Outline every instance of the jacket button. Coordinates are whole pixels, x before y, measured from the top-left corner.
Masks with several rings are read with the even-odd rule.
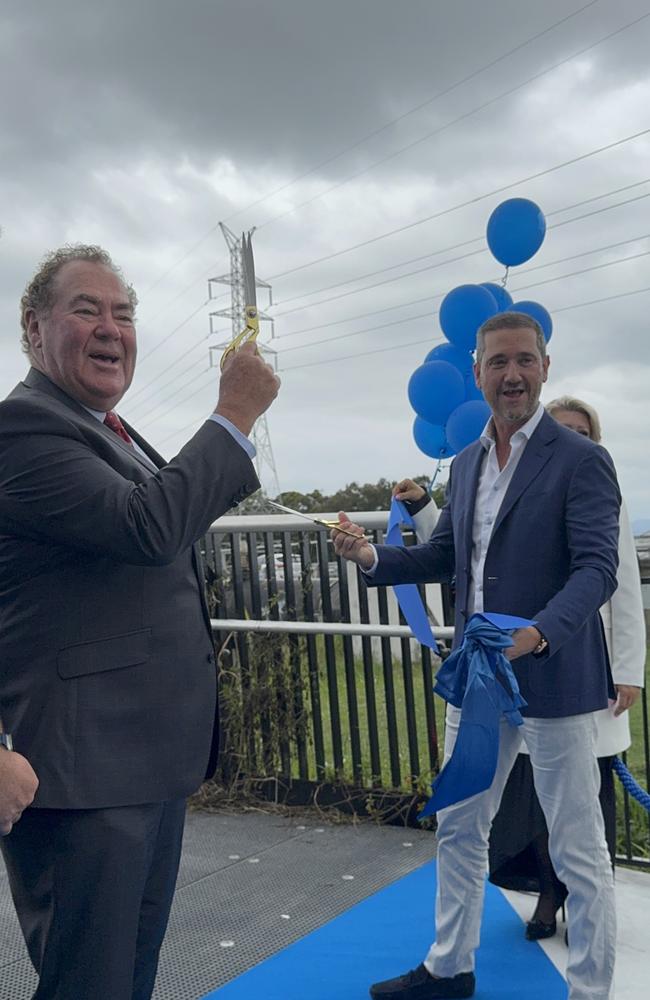
[[[206,657],[206,661],[209,663],[214,663],[215,658],[213,653],[208,653]]]

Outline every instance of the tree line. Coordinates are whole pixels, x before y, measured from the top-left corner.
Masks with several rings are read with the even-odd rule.
[[[317,489],[304,493],[297,491],[287,491],[276,497],[269,498],[303,513],[332,512],[343,510],[347,512],[385,510],[389,508],[393,489],[397,481],[380,478],[378,482],[361,484],[353,482],[331,494],[324,493]],[[264,494],[260,491],[237,508],[238,514],[270,513]],[[444,485],[434,487],[431,493],[438,506],[443,506],[445,489]],[[425,475],[414,477],[415,482],[426,490],[431,479]]]

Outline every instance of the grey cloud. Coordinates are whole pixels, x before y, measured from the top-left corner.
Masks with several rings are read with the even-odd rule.
[[[292,184],[293,179],[569,13],[563,0],[436,3],[425,0],[396,4],[387,0],[279,0],[92,2],[61,0],[58,4],[22,3],[0,20],[0,85],[2,89],[0,200],[0,344],[4,392],[25,370],[18,348],[17,301],[43,250],[70,240],[97,241],[107,246],[140,292],[141,366],[126,405],[136,420],[152,421],[152,441],[175,435],[163,451],[175,450],[183,440],[181,429],[202,418],[216,395],[216,376],[207,375],[207,277],[227,270],[228,259],[216,222],[233,215],[232,228],[259,224],[254,251],[261,276],[277,274],[447,208],[644,127],[647,117],[649,20],[596,48],[582,60],[594,69],[582,78],[573,67],[556,71],[396,156],[390,154],[645,12],[642,1],[600,2],[489,70]],[[400,346],[439,338],[434,295],[462,282],[499,277],[502,269],[485,253],[316,307],[324,293],[295,300],[302,309],[276,321],[280,362],[287,370],[281,395],[268,417],[284,487],[334,489],[347,480],[420,472],[431,464],[413,446],[405,383],[429,346]],[[556,314],[552,380],[590,386],[603,366],[647,365],[647,294]],[[508,192],[273,282],[277,302],[483,234],[489,213]],[[646,177],[649,146],[646,138],[548,175],[511,192],[535,198],[547,213]],[[532,266],[647,232],[648,201],[640,202],[550,231]],[[525,291],[553,309],[648,285],[647,258]],[[363,442],[345,454],[325,442],[296,441],[296,428],[318,422],[335,442],[343,433]],[[282,355],[285,348],[420,313],[424,318]],[[551,267],[535,276],[540,280],[629,252],[625,248],[600,257]],[[650,509],[650,485],[634,464],[636,516]],[[640,434],[632,418],[608,421],[619,444]],[[388,348],[396,349],[310,369],[295,365]],[[286,183],[286,190],[248,211],[239,210]],[[375,319],[347,319],[389,305],[397,308]],[[386,162],[343,184],[347,177],[384,157]],[[317,323],[323,330],[293,338],[286,335]],[[153,407],[176,392],[166,417]],[[231,163],[229,177],[215,180],[215,170]],[[537,279],[514,272],[510,286]],[[405,303],[427,295],[432,300],[413,307]],[[619,448],[627,469],[633,468],[627,449]],[[159,396],[158,386],[179,375]]]

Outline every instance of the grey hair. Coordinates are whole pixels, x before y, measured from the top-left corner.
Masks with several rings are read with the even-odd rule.
[[[126,283],[122,272],[113,262],[107,251],[96,245],[75,244],[64,246],[46,254],[41,262],[38,270],[26,287],[20,302],[21,328],[22,326],[21,343],[22,350],[28,355],[32,352],[27,333],[26,311],[32,309],[39,315],[47,315],[57,297],[55,283],[58,273],[65,264],[75,261],[83,261],[102,265],[110,269],[125,286],[129,302],[134,312],[137,305],[137,296],[132,286]]]
[[[549,402],[544,409],[552,416],[559,411],[564,410],[581,414],[587,419],[590,429],[589,438],[596,443],[600,443],[602,435],[600,421],[597,412],[592,406],[577,398],[569,396],[561,396]]]
[[[496,314],[485,321],[477,331],[476,340],[476,362],[480,366],[485,349],[485,334],[499,329],[532,329],[536,335],[536,344],[542,359],[546,358],[546,340],[541,326],[537,320],[525,313],[514,311],[507,311]]]

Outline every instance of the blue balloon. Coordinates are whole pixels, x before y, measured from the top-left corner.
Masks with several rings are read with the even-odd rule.
[[[416,444],[423,453],[430,457],[438,459],[453,456],[454,452],[446,438],[444,427],[440,425],[432,425],[420,417],[416,417],[413,426],[413,436]]]
[[[511,308],[513,300],[506,288],[491,282],[485,282],[480,285],[490,292],[496,300],[499,311],[506,311]]]
[[[425,359],[425,363],[431,361],[445,361],[451,364],[455,367],[464,375],[472,371],[473,365],[473,356],[467,351],[461,350],[450,343],[442,343],[431,350],[427,355]]]
[[[472,400],[484,400],[483,394],[476,384],[473,372],[465,376],[465,402]]]
[[[531,300],[523,300],[512,304],[509,311],[515,311],[527,314],[536,320],[542,328],[547,344],[552,335],[553,325],[552,319],[548,311],[540,304]]]
[[[449,415],[464,399],[465,387],[463,376],[454,366],[445,361],[432,361],[421,365],[411,376],[408,386],[408,397],[413,408],[418,415],[430,423],[443,425]]]
[[[439,312],[439,321],[445,335],[452,344],[463,351],[473,351],[476,346],[476,333],[481,324],[499,311],[495,297],[481,285],[465,284],[452,289],[442,301]]]
[[[486,402],[478,400],[474,400],[462,403],[450,415],[445,426],[445,430],[448,442],[455,451],[459,452],[465,447],[478,439],[491,414],[490,408]]]
[[[507,267],[521,264],[531,258],[541,246],[546,232],[546,221],[540,208],[532,201],[522,198],[514,198],[502,202],[492,213],[487,224],[487,240],[489,248],[496,259]]]

